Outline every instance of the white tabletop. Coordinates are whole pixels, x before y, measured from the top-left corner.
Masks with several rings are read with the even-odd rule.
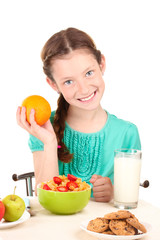
[[[48,240],[52,239],[57,240],[96,240],[96,238],[83,231],[80,227],[81,222],[87,219],[93,219],[97,217],[103,217],[107,213],[119,210],[114,208],[112,203],[101,203],[90,200],[87,206],[80,212],[76,214],[70,215],[55,215],[42,208],[38,202],[38,200],[35,196],[30,198],[31,207],[37,214],[26,221],[12,228],[4,229],[0,229],[0,240]],[[152,230],[149,235],[142,239],[147,240],[156,240],[160,239],[160,209],[144,201],[139,201],[138,207],[130,211],[142,222],[147,222],[152,225]]]

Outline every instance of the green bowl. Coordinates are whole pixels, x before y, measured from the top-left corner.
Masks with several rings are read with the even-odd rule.
[[[40,204],[46,209],[55,214],[63,214],[61,215],[73,214],[80,211],[88,204],[91,194],[91,188],[83,191],[73,192],[57,192],[41,189],[38,185],[37,189],[38,199]]]

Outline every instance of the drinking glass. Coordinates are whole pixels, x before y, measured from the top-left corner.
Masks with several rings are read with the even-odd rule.
[[[114,206],[121,209],[129,209],[136,208],[138,203],[140,177],[142,158],[142,153],[140,150],[132,149],[119,149],[115,151],[114,158]]]

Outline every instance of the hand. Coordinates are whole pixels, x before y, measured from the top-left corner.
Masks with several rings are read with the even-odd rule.
[[[33,109],[31,110],[30,117],[30,122],[31,124],[28,123],[26,119],[26,108],[24,107],[18,107],[16,115],[18,125],[20,126],[32,135],[39,139],[45,144],[49,144],[53,142],[55,142],[57,145],[57,141],[55,133],[51,123],[49,119],[43,126],[38,125],[35,120],[35,110]]]
[[[94,174],[91,178],[90,181],[93,185],[93,195],[96,201],[99,202],[109,202],[113,197],[113,186],[111,182],[110,178],[106,177],[103,177],[99,175]]]

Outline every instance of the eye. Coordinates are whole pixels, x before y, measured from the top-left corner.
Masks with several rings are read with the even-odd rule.
[[[73,81],[72,80],[68,80],[64,82],[65,85],[69,85],[72,84]]]
[[[93,70],[91,70],[86,73],[86,77],[88,77],[92,75],[93,75]]]

